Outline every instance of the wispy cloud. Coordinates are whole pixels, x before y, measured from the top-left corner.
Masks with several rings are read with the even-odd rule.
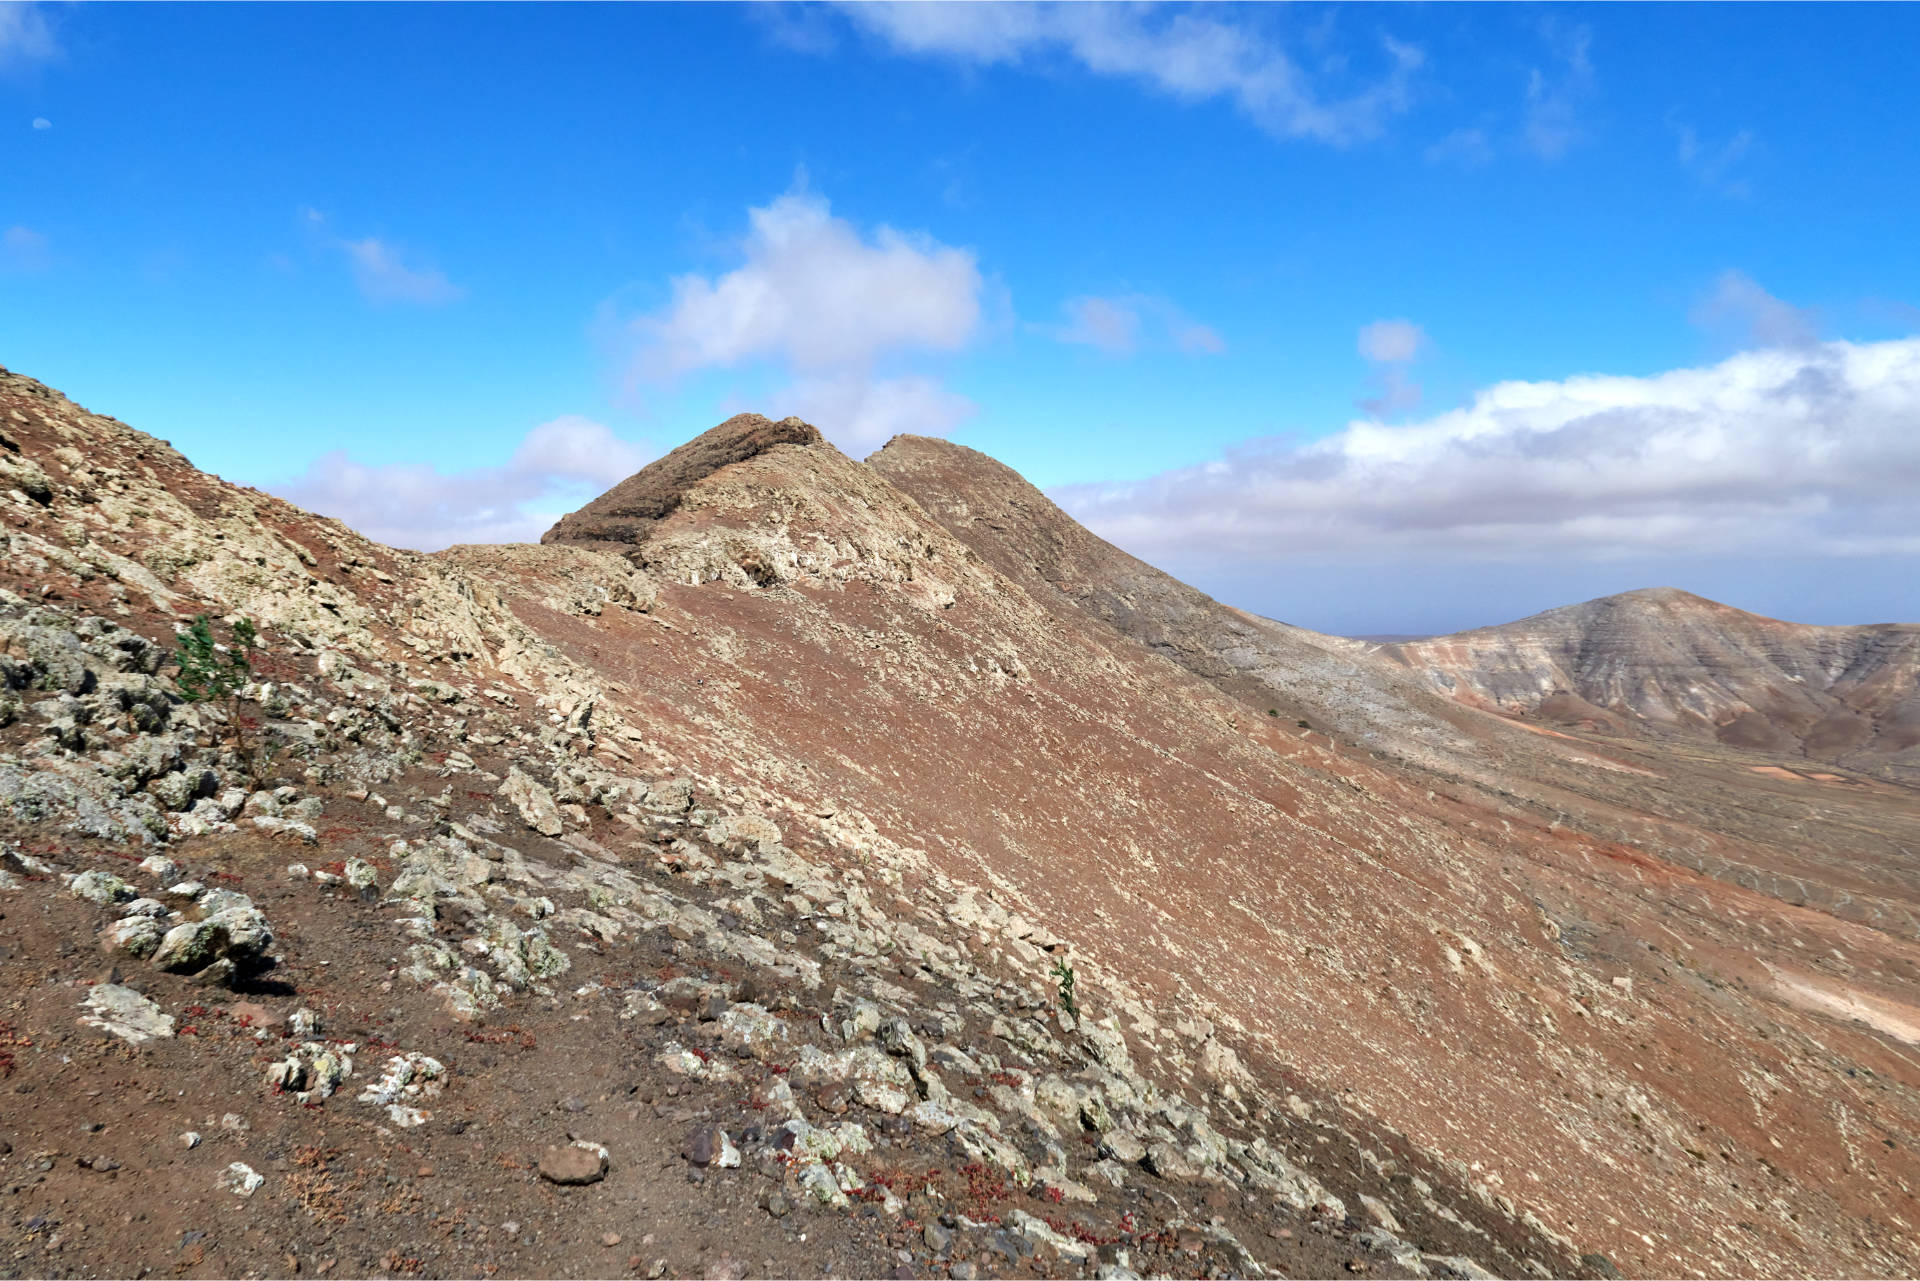
[[[0,71],[58,59],[62,52],[45,6],[23,0],[0,0]]]
[[[1641,378],[1597,376],[1490,386],[1462,408],[1402,426],[1360,421],[1311,444],[1254,440],[1214,461],[1131,485],[1075,486],[1054,493],[1064,506],[1103,535],[1147,559],[1192,566],[1270,566],[1281,561],[1586,561],[1655,556],[1920,555],[1920,433],[1920,338],[1870,344],[1837,343],[1747,351],[1717,364]]]
[[[365,464],[338,450],[315,459],[300,477],[268,487],[273,493],[321,514],[336,517],[363,534],[391,545],[432,551],[456,544],[535,541],[558,515],[537,510],[541,503],[596,495],[640,469],[650,455],[599,423],[574,414],[541,424],[529,432],[506,465],[447,472],[425,463]]]
[[[1258,11],[1134,4],[953,3],[931,0],[924,3],[850,4],[841,9],[850,21],[898,53],[945,58],[973,65],[1020,64],[1060,58],[1091,73],[1133,80],[1181,101],[1228,100],[1259,127],[1277,136],[1343,144],[1378,134],[1388,118],[1408,108],[1424,55],[1418,47],[1384,36],[1377,42],[1372,75],[1337,79],[1331,72],[1312,75],[1281,46]],[[1353,61],[1323,58],[1323,65]]]
[[[1530,150],[1543,159],[1560,159],[1585,133],[1580,113],[1595,91],[1596,77],[1590,56],[1591,32],[1584,26],[1567,28],[1553,22],[1542,27],[1548,45],[1551,63],[1530,69],[1527,81],[1525,114],[1521,139]]]
[[[1752,131],[1743,129],[1717,144],[1703,139],[1692,125],[1670,120],[1676,135],[1678,163],[1704,187],[1729,197],[1744,198],[1751,194],[1750,183],[1734,171],[1754,150],[1756,138]]]
[[[632,378],[662,384],[696,372],[761,364],[785,371],[794,381],[772,398],[778,406],[805,408],[825,434],[852,449],[875,445],[897,431],[944,435],[972,410],[971,404],[929,376],[881,368],[913,353],[959,351],[982,329],[984,281],[972,251],[941,244],[928,235],[881,226],[867,233],[832,212],[827,200],[801,189],[748,212],[748,232],[737,246],[739,265],[715,278],[692,273],[672,279],[670,301],[656,312],[616,322]]]
[[[1430,344],[1426,334],[1419,325],[1404,319],[1384,319],[1362,326],[1358,334],[1357,348],[1362,357],[1377,367],[1372,379],[1380,394],[1359,401],[1360,407],[1375,418],[1414,407],[1421,399],[1422,387],[1411,380],[1409,367],[1422,356]]]
[[[12,271],[31,272],[45,270],[51,263],[48,236],[23,225],[13,225],[0,235],[0,266]]]
[[[400,303],[432,306],[458,301],[466,292],[454,284],[437,267],[408,265],[394,246],[375,236],[342,243],[341,247],[349,259],[357,286],[368,300],[378,303]]]
[[[440,306],[465,298],[466,290],[449,279],[443,271],[381,236],[348,237],[335,230],[329,215],[311,206],[304,206],[297,212],[302,233],[314,251],[343,258],[362,296],[378,305]]]
[[[53,126],[51,121],[44,117],[35,117],[31,122],[31,128],[36,131],[44,131],[51,130]]]
[[[1113,356],[1132,355],[1144,345],[1171,347],[1190,354],[1217,354],[1225,349],[1224,339],[1211,327],[1195,321],[1170,300],[1145,293],[1110,296],[1080,296],[1064,303],[1065,324],[1039,327],[1063,343],[1088,346]]]
[[[1756,346],[1801,349],[1813,348],[1819,341],[1819,315],[1814,309],[1797,307],[1772,295],[1747,274],[1729,269],[1717,278],[1714,288],[1691,309],[1689,319],[1698,327],[1718,337],[1731,347]]]

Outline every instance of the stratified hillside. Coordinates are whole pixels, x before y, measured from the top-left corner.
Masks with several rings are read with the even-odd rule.
[[[7,1114],[8,1217],[22,1271],[342,1271],[387,1273],[1097,1275],[1904,1274],[1918,1269],[1908,1136],[1920,1129],[1920,946],[1709,877],[1514,805],[1288,726],[971,550],[901,488],[805,432],[748,450],[738,419],[695,444],[721,465],[641,472],[632,541],[561,523],[547,544],[400,554],[277,501],[196,473],[172,450],[18,377],[0,379],[12,521],[0,609],[19,717],[0,734],[0,810],[8,827],[0,938],[10,1088],[34,1101]],[[214,710],[181,705],[156,641],[198,609],[243,610],[263,623],[271,657],[242,709],[279,752],[249,772]],[[1693,829],[1705,848],[1745,850],[1706,812]]]
[[[1429,786],[1473,804],[1580,831],[1745,887],[1920,939],[1920,871],[1907,851],[1920,846],[1920,809],[1910,792],[1840,775],[1809,776],[1742,752],[1703,752],[1644,738],[1592,733],[1579,719],[1550,729],[1520,718],[1520,711],[1476,701],[1456,701],[1376,647],[1295,628],[1229,608],[1095,537],[1009,468],[977,452],[940,440],[900,435],[868,461],[916,499],[958,539],[1047,606],[1083,621],[1094,619],[1205,679],[1312,741],[1411,767]],[[1521,664],[1529,650],[1508,648],[1503,634],[1482,640],[1483,662]]]
[[[1382,653],[1414,670],[1438,689],[1475,705],[1617,732],[1679,735],[1761,752],[1799,756],[1920,782],[1920,624],[1830,627],[1793,624],[1754,615],[1675,589],[1658,587],[1550,610],[1510,624],[1384,647]]]

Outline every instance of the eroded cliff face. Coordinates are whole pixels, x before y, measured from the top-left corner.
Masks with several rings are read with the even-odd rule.
[[[1553,724],[1572,723],[1615,732],[1681,736],[1753,751],[1804,757],[1911,782],[1920,781],[1920,624],[1827,627],[1793,624],[1754,615],[1675,589],[1658,587],[1564,607],[1501,626],[1383,647],[1382,653],[1425,677],[1436,688],[1475,705],[1524,713]]]
[[[412,880],[390,886],[394,991],[485,1031],[561,1000],[584,1062],[618,1042],[619,1007],[669,995],[634,983],[637,962],[697,965],[723,1006],[782,1017],[726,1042],[718,1020],[650,1023],[644,1058],[718,1100],[833,1054],[818,1082],[761,1103],[819,1132],[847,1122],[962,1144],[961,1158],[1072,1200],[1087,1235],[1119,1235],[1122,1213],[1215,1213],[1248,1256],[1220,1255],[1225,1269],[1296,1267],[1249,1235],[1284,1210],[1298,1233],[1389,1231],[1370,1258],[1381,1271],[1465,1270],[1464,1253],[1501,1272],[1599,1270],[1593,1252],[1634,1273],[1909,1273],[1918,1265],[1912,1214],[1920,948],[1889,934],[1696,873],[1463,787],[1268,716],[1086,610],[1046,598],[1016,563],[971,548],[898,483],[803,434],[673,479],[632,538],[409,555],[195,472],[163,447],[16,378],[0,392],[18,481],[9,538],[10,611],[44,586],[44,607],[155,627],[203,605],[252,613],[303,667],[295,708],[331,770],[292,785],[343,811],[401,783],[452,808],[382,857]],[[881,1186],[876,1159],[780,1143],[759,1125],[729,1132],[774,1187]],[[1029,1248],[1005,1267],[1096,1267],[1084,1240],[1045,1224],[1031,1230],[1000,1206]],[[154,839],[217,864],[242,808]],[[76,745],[18,755],[24,774],[85,770],[98,751],[82,726]],[[69,873],[143,837],[80,837],[63,827]],[[1142,1269],[1183,1267],[1177,1225],[1137,1243]],[[370,838],[313,824],[316,866]],[[347,667],[384,685],[385,704],[335,693]],[[1703,848],[1742,850],[1708,812],[1690,818]],[[491,1069],[461,1065],[447,1090],[499,1089]],[[332,711],[351,706],[362,743],[327,737]],[[1055,967],[1073,968],[1081,1017],[1064,1016]],[[564,1000],[549,948],[591,982]],[[154,978],[147,993],[176,1016],[191,994]],[[742,1075],[738,1088],[705,1077],[711,1061]],[[775,1032],[819,1045],[759,1051]],[[1327,1228],[1330,1196],[1356,1221]]]

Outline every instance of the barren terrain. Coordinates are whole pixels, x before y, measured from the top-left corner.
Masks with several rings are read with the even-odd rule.
[[[859,464],[801,425],[735,420],[556,527],[545,544],[412,555],[196,470],[170,448],[17,375],[0,375],[0,508],[9,514],[0,616],[10,700],[0,735],[0,1019],[5,1021],[0,1212],[14,1275],[374,1273],[616,1275],[1902,1275],[1920,1268],[1913,1195],[1920,948],[1909,916],[1915,793],[1897,778],[1680,737],[1627,736],[1463,706],[1361,645],[1257,621],[1130,569],[1035,509],[1069,554],[1051,562],[956,505],[1022,493],[960,455]],[[253,617],[268,646],[242,711],[277,754],[245,761],[216,707],[179,702],[170,659],[174,626],[200,612]],[[1233,628],[1266,657],[1234,659]]]

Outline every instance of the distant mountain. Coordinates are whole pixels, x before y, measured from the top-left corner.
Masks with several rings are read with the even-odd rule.
[[[1833,627],[1796,624],[1755,615],[1674,588],[1652,588],[1558,608],[1512,623],[1384,647],[1380,652],[1464,703],[1552,722],[1615,732],[1706,739],[1741,749],[1800,756],[1920,780],[1920,624]]]

